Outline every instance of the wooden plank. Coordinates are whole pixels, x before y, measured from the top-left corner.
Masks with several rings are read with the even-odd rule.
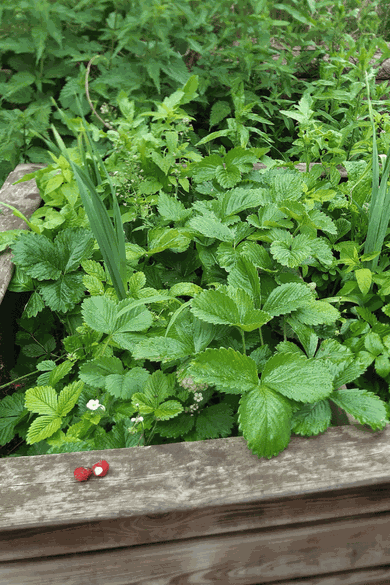
[[[265,529],[259,532],[253,531],[206,537],[95,552],[1,563],[0,568],[0,582],[9,585],[86,585],[92,583],[96,585],[127,585],[131,584],[166,585],[174,583],[222,583],[226,584],[273,583],[277,580],[300,578],[386,565],[390,563],[390,512],[372,518],[344,519],[323,524],[296,525],[290,528]]]
[[[293,437],[289,447],[277,457],[269,460],[261,459],[251,453],[243,437],[122,449],[3,459],[0,483],[2,496],[0,502],[0,560],[15,559],[27,556],[60,554],[149,543],[245,530],[264,529],[306,521],[326,520],[355,515],[390,512],[390,429],[370,433],[351,426],[330,428],[326,433],[311,438]],[[88,467],[102,458],[110,463],[109,473],[103,478],[92,478],[87,482],[76,482],[72,471],[79,466]],[[79,539],[90,522],[89,539]],[[64,542],[64,528],[70,538]]]

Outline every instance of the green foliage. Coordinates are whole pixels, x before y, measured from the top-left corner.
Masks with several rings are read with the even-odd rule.
[[[0,400],[0,443],[11,456],[121,448],[242,435],[255,455],[270,458],[287,448],[292,434],[313,436],[333,425],[331,402],[376,431],[389,423],[390,341],[390,295],[385,218],[376,237],[382,249],[366,244],[385,203],[370,201],[372,176],[378,186],[381,169],[370,157],[379,153],[383,164],[381,190],[386,189],[390,120],[385,111],[385,87],[376,83],[370,61],[378,48],[389,54],[381,38],[374,37],[380,23],[374,10],[360,0],[307,2],[198,2],[120,2],[113,7],[105,2],[25,2],[2,5],[0,47],[3,51],[0,75],[0,174],[4,175],[22,160],[47,164],[20,181],[36,180],[44,204],[26,222],[31,231],[13,230],[0,234],[0,252],[10,247],[16,269],[9,290],[31,293],[18,325],[17,342],[22,350],[11,376],[16,391]],[[298,72],[317,61],[317,79],[298,80]],[[295,55],[276,44],[282,36],[286,46],[316,47]],[[363,102],[367,69],[371,102]],[[348,170],[348,181],[340,181],[339,164]],[[294,161],[306,162],[306,173],[297,172]],[[49,127],[56,138],[58,149],[47,136]],[[329,59],[325,62],[323,42],[327,43]],[[14,453],[18,436],[24,444]],[[358,55],[357,63],[351,68],[350,57]]]

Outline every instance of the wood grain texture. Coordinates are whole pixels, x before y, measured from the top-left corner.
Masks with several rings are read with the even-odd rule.
[[[292,578],[318,585],[370,585],[386,583],[390,575],[384,567],[390,564],[390,429],[374,432],[352,426],[330,428],[325,434],[310,438],[293,437],[289,447],[276,458],[265,460],[251,454],[243,437],[123,449],[3,459],[1,465],[0,494],[0,583],[15,584],[134,584],[162,585],[224,583],[228,584],[289,583]],[[102,458],[109,462],[110,470],[104,478],[93,477],[86,483],[74,481],[73,470],[79,466],[88,467]]]

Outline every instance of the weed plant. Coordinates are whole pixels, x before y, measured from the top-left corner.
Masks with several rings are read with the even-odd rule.
[[[44,205],[27,220],[30,231],[16,230],[0,233],[0,251],[10,246],[16,268],[9,290],[32,292],[19,323],[17,341],[22,349],[10,383],[0,387],[0,440],[4,456],[34,455],[243,436],[253,453],[270,459],[287,447],[292,434],[316,435],[336,423],[331,410],[337,406],[374,430],[384,428],[389,418],[390,342],[390,277],[388,273],[388,142],[387,85],[374,83],[378,64],[369,65],[379,47],[385,57],[389,51],[378,33],[377,3],[291,0],[277,5],[265,1],[229,2],[93,2],[3,3],[0,44],[9,78],[1,84],[3,126],[0,152],[5,175],[21,161],[46,162],[48,166],[21,179],[36,179]],[[340,182],[339,164],[348,171],[348,180]],[[295,56],[287,47],[298,45],[305,49]],[[12,25],[24,32],[12,41]],[[306,172],[299,173],[293,165],[304,161]],[[304,68],[313,78],[296,76]],[[259,160],[266,168],[253,170]],[[274,49],[274,40],[286,48]]]

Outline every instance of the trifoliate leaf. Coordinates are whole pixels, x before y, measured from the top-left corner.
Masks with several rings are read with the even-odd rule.
[[[374,430],[381,430],[385,428],[387,422],[387,412],[385,404],[378,396],[371,392],[355,388],[343,389],[332,393],[329,397],[334,403],[358,420],[362,424],[368,424]]]
[[[307,285],[296,283],[286,283],[273,289],[263,307],[263,310],[273,316],[287,314],[305,305],[312,300],[313,296],[311,291]]]
[[[294,400],[304,402],[313,403],[328,397],[333,390],[332,377],[325,365],[314,359],[309,359],[293,354],[281,353],[283,354],[277,354],[268,360],[262,372],[261,383],[284,395]]]
[[[220,389],[229,393],[236,394],[240,394],[249,390],[259,383],[258,376],[255,362],[250,358],[230,348],[228,349],[223,348],[219,349],[208,349],[204,352],[197,355],[190,365],[187,371],[190,376],[198,383],[205,383],[209,385],[215,385]]]
[[[306,404],[297,412],[293,414],[291,430],[296,434],[306,436],[318,435],[319,433],[323,432],[331,425],[332,413],[328,400],[322,400],[313,404]]]
[[[238,418],[239,428],[247,442],[248,448],[259,457],[265,457],[269,459],[277,455],[286,448],[290,440],[291,434],[291,426],[292,408],[288,400],[264,384],[260,384],[240,398],[240,403],[238,411]]]

